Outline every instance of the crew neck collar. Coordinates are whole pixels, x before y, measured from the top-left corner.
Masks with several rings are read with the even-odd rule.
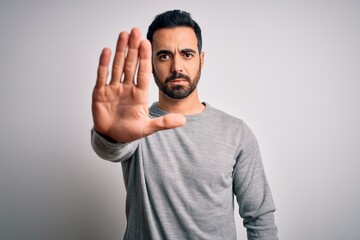
[[[169,113],[169,112],[166,111],[160,108],[159,109],[158,102],[154,102],[151,106],[149,110],[150,110],[150,114],[157,117],[163,116]],[[205,107],[203,111],[199,113],[186,115],[184,116],[188,119],[196,119],[206,115],[209,111],[211,107],[208,103],[204,102],[201,103],[205,106]]]

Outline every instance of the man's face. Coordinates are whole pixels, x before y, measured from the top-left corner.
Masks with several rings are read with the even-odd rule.
[[[203,63],[204,53],[199,54],[196,35],[193,29],[189,27],[177,27],[175,28],[166,28],[155,31],[152,42],[153,56],[153,72],[156,84],[163,93],[169,97],[175,99],[183,99],[190,95],[196,88],[201,74],[201,70]]]

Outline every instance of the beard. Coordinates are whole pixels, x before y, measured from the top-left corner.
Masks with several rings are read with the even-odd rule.
[[[198,72],[196,75],[192,80],[188,75],[176,72],[174,72],[163,81],[160,80],[156,74],[153,70],[153,75],[156,83],[158,87],[164,94],[173,99],[183,99],[189,96],[196,88],[200,78],[201,74],[201,68],[200,66]],[[169,83],[173,80],[178,79],[178,78],[182,78],[183,79],[188,83],[187,85],[179,84],[174,84],[176,85]]]

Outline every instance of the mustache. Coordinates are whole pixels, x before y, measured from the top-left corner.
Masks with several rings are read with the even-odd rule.
[[[189,82],[190,82],[190,77],[184,74],[176,72],[173,72],[172,74],[165,79],[165,84],[173,80],[180,78],[182,78]]]

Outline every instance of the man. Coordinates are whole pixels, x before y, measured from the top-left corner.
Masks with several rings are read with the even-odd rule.
[[[92,132],[92,145],[97,154],[104,159],[121,162],[127,194],[126,203],[127,226],[124,239],[236,239],[236,231],[234,217],[234,194],[239,205],[239,211],[247,229],[248,239],[277,239],[277,228],[274,221],[275,208],[265,175],[256,139],[244,122],[212,107],[207,103],[200,102],[197,87],[204,61],[200,26],[186,12],[176,10],[163,13],[157,16],[148,29],[147,40],[141,40],[140,30],[135,28],[129,33],[124,32],[120,33],[114,58],[110,83],[106,84],[111,51],[105,48],[101,54],[96,85],[93,94],[93,112],[94,128]],[[159,88],[159,101],[148,107],[148,88],[151,71]]]

